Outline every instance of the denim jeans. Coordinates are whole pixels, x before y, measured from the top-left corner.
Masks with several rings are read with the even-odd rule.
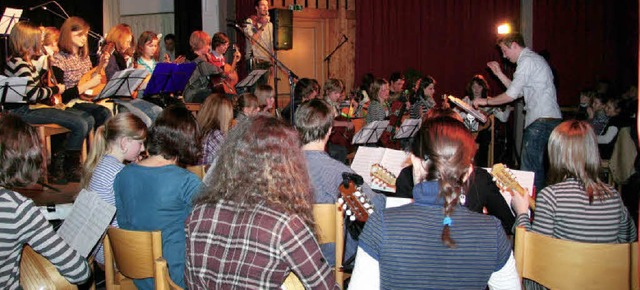
[[[94,129],[104,124],[111,116],[111,112],[106,108],[100,105],[91,103],[77,103],[70,109],[74,110],[78,110],[86,112],[93,118],[95,124]]]
[[[521,160],[521,170],[529,171],[533,171],[535,174],[534,184],[536,188],[536,192],[540,192],[545,186],[546,175],[544,158],[547,154],[547,145],[550,135],[553,130],[561,121],[560,119],[538,119],[525,128],[523,139],[523,146]]]
[[[66,150],[82,150],[83,140],[84,140],[92,126],[92,124],[87,123],[86,119],[93,119],[88,113],[80,111],[73,112],[69,110],[48,109],[42,109],[30,110],[27,105],[22,107],[11,110],[11,112],[21,117],[26,122],[30,124],[46,124],[50,123],[57,124],[70,130],[65,147]]]

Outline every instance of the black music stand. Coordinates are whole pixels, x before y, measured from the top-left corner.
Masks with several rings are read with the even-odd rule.
[[[403,122],[397,130],[394,139],[402,139],[413,138],[421,127],[421,119],[407,119],[403,121]]]
[[[141,84],[148,74],[147,69],[127,69],[118,71],[113,75],[99,95],[92,102],[97,102],[106,98],[131,98],[133,93]]]
[[[26,89],[27,85],[28,79],[27,77],[6,77],[0,76],[0,89],[2,93],[0,97],[0,112],[4,112],[4,103],[27,103]]]
[[[370,144],[377,143],[382,134],[389,124],[389,120],[384,120],[382,121],[374,121],[366,125],[354,136],[352,140],[352,144]]]
[[[239,95],[240,94],[253,91],[250,89],[255,86],[257,82],[264,74],[268,72],[268,70],[253,70],[249,75],[242,80],[236,85],[236,89]]]

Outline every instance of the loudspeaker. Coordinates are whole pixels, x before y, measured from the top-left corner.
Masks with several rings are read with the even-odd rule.
[[[292,43],[293,37],[293,15],[292,10],[282,9],[278,9],[274,8],[269,11],[271,21],[273,25],[274,50],[289,50],[293,47]]]

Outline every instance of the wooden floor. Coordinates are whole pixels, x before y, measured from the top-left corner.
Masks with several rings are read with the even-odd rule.
[[[72,203],[80,189],[79,183],[69,183],[65,185],[50,184],[50,188],[40,186],[40,185],[24,188],[18,188],[14,190],[29,198],[31,198],[37,206],[46,205]]]

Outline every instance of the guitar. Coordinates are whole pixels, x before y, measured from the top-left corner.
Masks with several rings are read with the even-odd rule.
[[[524,197],[528,197],[529,201],[529,206],[531,210],[535,210],[535,201],[522,186],[518,183],[513,174],[503,163],[498,163],[493,165],[490,173],[493,177],[493,179],[499,187],[508,189],[519,194]]]
[[[397,177],[391,172],[379,163],[377,163],[372,165],[370,171],[370,175],[372,178],[371,182],[375,184],[380,187],[384,188],[389,189],[395,192],[396,188],[396,181]]]
[[[70,283],[62,276],[51,262],[36,252],[30,247],[30,246],[25,245],[22,252],[22,256],[20,264],[20,286],[26,289],[78,289],[78,287]]]
[[[347,172],[342,172],[343,181],[339,187],[341,197],[337,201],[342,204],[342,208],[351,221],[366,222],[370,214],[373,213],[373,207],[369,202],[366,196],[362,191],[361,188],[363,181],[362,177],[356,174]]]
[[[112,54],[115,48],[114,43],[110,42],[102,46],[102,52],[100,57],[100,61],[98,65],[87,72],[81,77],[78,83],[78,87],[88,82],[96,75],[101,75],[101,81],[99,84],[84,92],[80,92],[82,100],[92,101],[103,90],[107,83],[106,75],[104,70],[107,64],[108,60],[104,60],[107,54]]]
[[[221,67],[224,73],[220,74],[211,76],[210,83],[211,88],[213,93],[217,93],[233,95],[237,95],[237,92],[235,88],[239,80],[239,78],[236,69],[237,62],[240,60],[241,56],[237,47],[235,44],[233,44],[234,58],[231,65],[226,63]]]
[[[380,135],[380,141],[383,147],[392,149],[401,150],[402,148],[400,141],[394,138],[397,128],[401,125],[407,108],[406,109],[407,95],[402,95],[397,99],[392,102],[390,110],[391,113],[389,117],[389,124],[384,132]]]

